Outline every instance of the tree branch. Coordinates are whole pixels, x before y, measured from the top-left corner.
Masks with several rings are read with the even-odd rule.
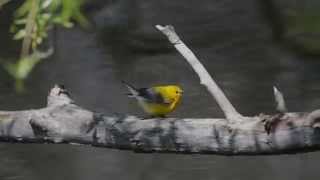
[[[215,99],[220,107],[224,113],[226,119],[232,122],[236,122],[245,119],[241,114],[236,111],[238,110],[236,110],[220,88],[200,62],[196,56],[194,54],[183,42],[176,33],[173,26],[167,25],[169,26],[166,26],[156,25],[156,28],[160,31],[165,35],[166,35],[171,44],[175,45],[174,46],[187,61],[198,75],[200,79],[200,84],[204,85]]]
[[[20,58],[23,58],[29,55],[29,53],[32,41],[32,36],[36,23],[36,16],[38,12],[38,0],[32,0],[30,9],[29,13],[27,17],[27,21],[25,29],[26,33],[25,37],[23,39],[21,51]]]

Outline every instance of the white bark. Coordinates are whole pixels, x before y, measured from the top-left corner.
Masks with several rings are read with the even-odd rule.
[[[200,79],[200,84],[204,85],[215,99],[222,110],[227,120],[231,122],[236,122],[245,119],[240,113],[238,113],[231,103],[227,98],[223,92],[204,67],[198,59],[194,54],[183,42],[176,33],[173,27],[174,26],[166,26],[156,25],[156,28],[160,31],[165,35],[166,35],[171,44],[175,45],[174,46],[187,61],[198,75]]]
[[[228,155],[238,155],[245,154],[249,155],[266,154],[296,153],[301,152],[312,151],[320,149],[320,109],[311,113],[286,113],[281,116],[276,115],[272,116],[266,115],[261,115],[256,117],[252,117],[250,121],[243,121],[242,123],[234,124],[228,122],[223,119],[194,119],[190,118],[180,119],[175,118],[161,119],[153,119],[143,120],[138,117],[126,115],[120,116],[111,116],[95,113],[84,109],[74,104],[67,94],[66,90],[56,85],[51,91],[48,97],[49,102],[47,107],[38,110],[16,111],[0,111],[0,141],[26,143],[58,143],[85,144],[102,147],[122,149],[126,149],[141,152],[163,152],[186,153],[210,153]],[[265,130],[265,121],[269,121],[274,118],[280,118],[269,133]]]
[[[279,112],[283,113],[287,112],[287,109],[285,101],[282,93],[274,86],[273,88],[274,92],[274,96],[276,104],[276,110]]]

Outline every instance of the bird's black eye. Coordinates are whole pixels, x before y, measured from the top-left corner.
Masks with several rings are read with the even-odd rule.
[[[176,90],[176,94],[179,94],[178,90],[177,92]]]

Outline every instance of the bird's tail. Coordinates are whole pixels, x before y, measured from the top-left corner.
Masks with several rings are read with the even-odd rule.
[[[128,83],[122,80],[121,82],[127,87],[130,92],[131,93],[127,93],[128,97],[137,97],[139,93],[138,92],[136,88]]]

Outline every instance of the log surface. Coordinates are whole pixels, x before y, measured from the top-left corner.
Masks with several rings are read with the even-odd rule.
[[[51,91],[48,97],[48,106],[42,109],[21,111],[0,111],[0,140],[4,141],[26,143],[59,143],[82,144],[111,148],[132,150],[138,152],[162,152],[185,153],[208,153],[228,155],[239,155],[244,154],[249,155],[268,154],[294,153],[318,150],[320,147],[320,109],[311,113],[287,113],[280,115],[260,115],[238,123],[230,123],[224,119],[195,119],[191,118],[183,119],[172,118],[162,119],[151,119],[143,120],[138,117],[125,115],[121,116],[109,116],[89,111],[75,104],[69,97],[66,91],[60,87],[56,86]],[[265,129],[265,123],[270,120],[275,123],[269,133]],[[274,122],[274,117],[278,119]]]

